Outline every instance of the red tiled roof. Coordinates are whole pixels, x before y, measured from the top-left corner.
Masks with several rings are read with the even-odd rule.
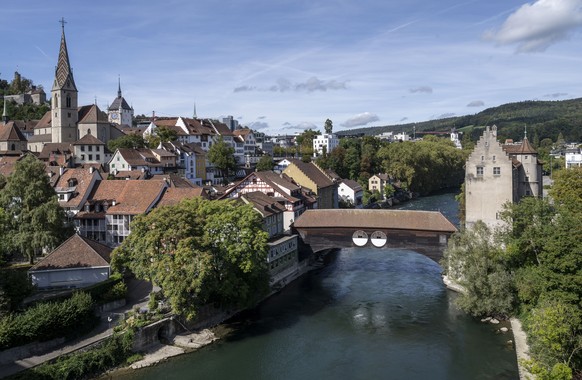
[[[75,234],[58,247],[47,256],[30,268],[29,272],[73,268],[104,267],[109,266],[110,256],[112,249],[102,244]]]
[[[255,209],[264,217],[268,216],[282,213],[286,211],[286,207],[281,204],[274,198],[267,195],[258,191],[254,191],[256,192],[251,192],[241,195],[242,199],[252,204]]]
[[[86,134],[85,136],[73,143],[73,145],[104,145],[106,144],[94,136],[90,134]]]
[[[11,121],[6,124],[0,122],[0,141],[27,141],[23,134],[13,121]]]
[[[524,140],[520,143],[522,144],[506,144],[502,145],[502,147],[504,151],[511,155],[514,154],[518,155],[531,154],[537,154],[536,150],[533,147],[529,142],[528,138],[524,138]]]
[[[185,199],[190,199],[196,197],[202,197],[208,200],[208,196],[205,189],[201,187],[193,188],[184,188],[170,187],[172,188],[167,188],[158,204],[158,207],[175,205]]]
[[[75,188],[73,197],[67,201],[59,201],[59,205],[63,207],[76,208],[80,207],[80,203],[84,198],[87,192],[90,191],[89,186],[93,177],[97,174],[99,179],[100,176],[97,171],[91,173],[89,169],[80,169],[77,168],[73,169],[66,169],[63,174],[62,173],[54,185],[58,193],[58,188],[69,188],[71,184]],[[70,182],[74,182],[74,184],[68,183]]]
[[[89,197],[89,201],[93,203],[107,201],[111,203],[107,210],[107,214],[137,215],[147,212],[158,201],[166,187],[165,181],[153,180],[102,180],[97,182],[96,186]]]
[[[291,163],[290,166],[293,165],[297,167],[300,171],[312,181],[320,188],[330,187],[334,185],[333,181],[314,164],[310,162],[306,163],[298,159],[288,159]],[[284,171],[284,172],[288,170],[289,166]]]

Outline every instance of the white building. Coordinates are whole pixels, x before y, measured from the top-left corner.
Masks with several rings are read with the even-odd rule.
[[[325,148],[325,153],[329,153],[339,145],[339,140],[335,134],[321,134],[323,135],[318,135],[314,137],[313,142],[313,146],[314,156],[322,155]]]
[[[358,209],[363,207],[362,201],[363,195],[363,189],[359,183],[355,181],[347,179],[343,179],[339,184],[338,189],[338,198],[343,201],[351,203],[354,207]]]
[[[578,148],[578,152],[567,152],[565,155],[565,167],[568,168],[577,167],[581,167],[582,165],[582,155],[579,149]]]

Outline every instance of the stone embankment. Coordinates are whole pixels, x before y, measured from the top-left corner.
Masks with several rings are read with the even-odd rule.
[[[165,344],[159,343],[151,347],[146,351],[143,359],[130,365],[132,369],[138,369],[157,364],[171,357],[179,355],[196,350],[213,342],[218,339],[213,332],[207,329],[205,329],[198,332],[184,335],[180,334],[173,337],[170,344]]]

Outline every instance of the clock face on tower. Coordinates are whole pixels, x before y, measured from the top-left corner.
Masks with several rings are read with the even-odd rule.
[[[115,113],[114,112],[111,116],[112,119],[117,119],[118,117],[119,116]]]

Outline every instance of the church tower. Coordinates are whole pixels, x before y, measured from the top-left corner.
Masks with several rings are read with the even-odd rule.
[[[108,108],[108,118],[109,122],[119,125],[132,126],[134,113],[133,107],[130,107],[122,95],[121,86],[119,77],[118,82],[118,94],[112,103]]]
[[[78,91],[75,84],[69,60],[64,30],[65,21],[61,18],[62,32],[58,61],[56,69],[54,82],[51,92],[51,118],[52,143],[73,142],[78,139],[77,125],[78,121]]]

